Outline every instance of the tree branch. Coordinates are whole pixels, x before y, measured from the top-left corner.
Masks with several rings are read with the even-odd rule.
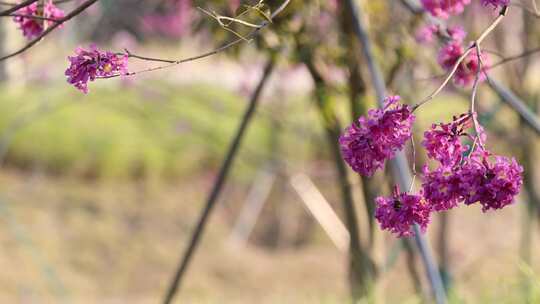
[[[275,62],[271,58],[266,65],[262,76],[252,96],[239,126],[229,147],[228,151],[217,176],[212,189],[200,216],[190,241],[181,259],[177,269],[168,289],[163,304],[171,304],[179,289],[184,276],[201,239],[210,215],[215,206],[241,144],[242,140],[253,117],[259,101],[262,92],[274,68]]]
[[[522,100],[510,90],[500,83],[492,78],[488,78],[488,82],[492,89],[498,94],[501,99],[511,107],[526,121],[528,126],[534,130],[540,136],[540,121],[538,117],[526,104],[523,100]]]

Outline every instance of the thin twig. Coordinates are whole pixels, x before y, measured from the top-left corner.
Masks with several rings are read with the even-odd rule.
[[[525,51],[520,54],[504,58],[494,64],[490,66],[489,65],[489,69],[492,69],[499,66],[509,62],[512,61],[524,58],[540,52],[540,47],[537,48]]]
[[[266,65],[262,76],[252,96],[239,126],[233,139],[232,140],[225,158],[220,169],[204,208],[200,216],[187,248],[182,256],[181,260],[165,296],[163,303],[168,304],[172,302],[180,287],[184,276],[200,241],[210,215],[215,206],[241,144],[243,138],[248,126],[251,121],[257,107],[262,92],[274,68],[274,60],[270,59]]]
[[[411,140],[410,138],[411,143],[412,157],[411,162],[412,174],[412,178],[408,192],[411,193],[413,189],[417,174],[416,167],[416,150],[414,136],[414,131],[411,135]]]
[[[481,74],[483,70],[483,60],[481,56],[481,50],[479,44],[476,44],[476,52],[478,63],[478,67],[476,73],[471,95],[470,112],[472,116],[473,123],[475,131],[475,142],[477,141],[480,147],[484,149],[483,142],[481,138],[481,129],[480,125],[478,121],[478,115],[476,111],[476,99],[479,86],[481,78]],[[474,145],[470,152],[474,151]],[[487,73],[486,76],[487,78]]]
[[[22,3],[17,3],[4,1],[0,1],[0,6],[7,6],[14,7],[19,5]],[[75,1],[73,0],[57,0],[52,2],[54,3],[52,4],[59,5],[57,4],[62,4],[68,2]],[[40,4],[38,4],[38,7],[43,6]],[[33,3],[28,4],[29,5]],[[26,4],[25,6],[27,6]]]
[[[34,46],[46,36],[52,32],[61,25],[66,22],[73,18],[81,13],[96,2],[99,0],[88,0],[82,4],[74,10],[71,13],[60,19],[54,24],[50,27],[45,30],[37,37],[29,42],[22,48],[10,54],[0,57],[0,62],[8,59],[18,55],[26,51]],[[0,16],[2,15],[0,12]],[[8,13],[9,14],[12,12]]]
[[[5,16],[15,12],[22,8],[23,8],[32,4],[39,0],[27,0],[13,6],[12,7],[1,12],[0,11],[0,16]]]
[[[13,14],[2,16],[0,16],[1,17],[19,17],[29,19],[42,20],[55,22],[59,22],[59,19],[57,18],[46,17],[42,16],[30,15],[21,14],[13,13]]]
[[[137,55],[133,54],[127,54],[131,57],[143,60],[169,63],[169,65],[160,66],[146,69],[141,71],[131,72],[124,74],[117,74],[98,78],[103,79],[113,78],[121,76],[125,77],[137,75],[143,73],[151,72],[168,68],[181,64],[209,57],[220,53],[225,51],[234,46],[251,39],[259,34],[259,32],[270,24],[269,20],[261,23],[259,27],[250,32],[246,37],[238,38],[218,48],[213,50],[196,56],[190,57],[184,59],[174,60],[163,59]],[[285,0],[280,7],[271,14],[270,19],[274,19],[278,15],[288,6],[291,0]]]

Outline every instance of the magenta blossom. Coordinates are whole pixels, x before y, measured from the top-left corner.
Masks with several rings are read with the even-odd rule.
[[[461,137],[466,135],[465,131],[470,125],[472,121],[472,116],[469,114],[464,114],[459,117],[455,117],[451,123],[447,123],[433,124],[430,130],[426,131],[424,134],[424,139],[421,144],[426,148],[427,154],[429,158],[439,161],[443,167],[453,167],[461,162],[463,153],[467,150],[467,147],[462,144]]]
[[[462,26],[457,25],[455,26],[451,26],[447,28],[447,33],[451,40],[453,41],[460,42],[460,43],[464,41],[465,37],[467,36],[467,32],[464,30]]]
[[[392,197],[376,197],[376,204],[375,217],[383,230],[387,230],[395,234],[399,237],[407,237],[414,236],[413,225],[418,224],[424,233],[430,221],[430,216],[431,210],[429,205],[424,200],[421,195],[412,195],[405,193],[400,193],[399,187],[395,186]]]
[[[507,6],[510,4],[510,0],[482,0],[482,4],[485,6],[491,6],[495,8],[506,6]]]
[[[469,205],[478,202],[482,205],[482,210],[485,212],[491,209],[501,209],[513,203],[515,198],[519,193],[523,182],[522,177],[523,169],[514,158],[510,158],[499,156],[494,156],[494,162],[490,161],[490,153],[486,151],[482,152],[475,152],[460,171],[461,185],[461,189],[465,204]]]
[[[435,17],[446,19],[451,15],[458,15],[463,12],[466,5],[470,4],[470,0],[420,0],[425,10]]]
[[[424,179],[422,186],[423,193],[426,200],[429,204],[433,211],[445,211],[456,207],[461,200],[462,202],[461,187],[461,177],[459,173],[459,168],[440,167],[435,170],[431,171],[425,166],[423,172]]]
[[[480,65],[476,49],[473,49],[459,65],[454,76],[454,82],[459,85],[466,86],[471,84],[477,76]],[[452,70],[459,59],[465,52],[465,51],[460,42],[456,41],[453,41],[444,46],[439,52],[438,61],[441,66],[448,72]],[[483,51],[480,56],[484,64],[487,64],[487,56]],[[478,75],[480,80],[485,79],[485,74],[482,72]],[[484,71],[487,67],[483,67]]]
[[[373,109],[369,111],[367,117],[362,116],[354,123],[346,129],[339,139],[343,159],[349,164],[354,171],[366,176],[371,176],[378,169],[383,167],[385,160],[393,158],[397,151],[402,150],[406,142],[412,135],[412,126],[415,118],[410,107],[399,103],[400,96],[390,96],[385,101],[385,105],[383,109]]]
[[[68,82],[83,92],[88,94],[88,81],[93,81],[97,78],[104,77],[109,77],[117,75],[124,75],[128,73],[127,68],[128,58],[128,54],[117,54],[110,52],[99,51],[95,45],[91,45],[89,51],[80,47],[76,49],[76,56],[72,56],[68,57],[70,64],[69,68],[65,72]]]
[[[440,28],[436,25],[430,24],[417,29],[419,30],[416,33],[415,38],[418,43],[429,43],[433,42],[434,38],[434,36],[438,33],[439,29]]]
[[[43,8],[39,7],[37,1],[16,11],[17,16],[14,17],[14,21],[18,24],[24,35],[27,39],[33,39],[42,34],[45,29],[45,26],[50,26],[54,24],[55,20],[59,20],[64,17],[64,12],[55,6],[52,0],[47,0],[44,5]],[[44,20],[39,18],[53,19],[51,20]]]

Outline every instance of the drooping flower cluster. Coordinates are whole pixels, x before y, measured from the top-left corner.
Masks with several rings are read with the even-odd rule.
[[[382,229],[390,231],[400,237],[408,237],[414,235],[414,225],[418,225],[423,232],[426,228],[432,212],[446,211],[461,205],[479,204],[483,212],[503,208],[513,203],[521,188],[523,168],[512,158],[494,155],[486,149],[486,134],[479,124],[475,113],[467,113],[454,118],[452,122],[434,124],[424,134],[422,145],[426,150],[428,158],[437,165],[432,168],[425,164],[422,171],[423,179],[421,189],[417,194],[403,193],[396,187],[391,197],[377,197],[375,216]],[[406,140],[411,136],[410,132],[413,116],[407,106],[396,106],[391,110],[371,110],[367,117],[361,117],[358,122],[349,127],[340,138],[340,142],[343,158],[356,172],[369,176],[382,167],[385,160],[395,155],[396,151],[403,149]],[[483,80],[489,63],[486,53],[479,51],[475,44],[465,46],[464,41],[467,34],[460,25],[445,27],[443,22],[420,27],[415,36],[417,42],[425,44],[431,43],[437,38],[443,43],[438,55],[438,62],[444,70],[450,73],[455,83],[462,86],[467,86],[477,80]],[[466,5],[470,4],[471,0],[421,0],[424,9],[434,16],[445,19],[463,12]],[[511,0],[480,0],[483,6],[504,9]],[[387,115],[383,113],[394,113],[400,109],[404,112],[400,115]],[[475,137],[468,133],[474,124]],[[382,121],[394,119],[393,123]],[[472,145],[465,144],[465,140],[470,141]],[[393,137],[386,132],[395,132]],[[386,128],[381,125],[392,126]]]
[[[111,52],[98,50],[95,45],[91,45],[89,50],[80,47],[76,49],[76,56],[69,56],[70,65],[64,74],[68,77],[67,81],[78,89],[85,93],[88,93],[88,82],[93,81],[97,78],[104,77],[109,77],[117,75],[124,75],[128,73],[127,67],[128,61],[128,54],[116,54]]]
[[[494,162],[490,160],[490,153],[481,153],[472,155],[467,164],[462,167],[459,173],[461,180],[461,184],[464,203],[468,205],[476,203],[480,203],[484,212],[490,209],[500,209],[513,203],[514,199],[518,194],[522,185],[522,177],[523,169],[514,158],[509,158],[501,156],[493,156]]]
[[[400,96],[390,96],[385,101],[385,105],[383,109],[373,109],[369,111],[367,117],[362,116],[350,126],[345,131],[340,137],[339,141],[343,158],[351,167],[355,171],[366,176],[372,176],[375,171],[383,167],[385,161],[395,156],[397,151],[402,150],[407,140],[409,140],[412,134],[412,126],[415,118],[410,107],[399,103]]]
[[[461,138],[470,136],[464,131],[470,125],[473,117],[470,113],[454,119],[452,123],[433,126],[431,130],[425,132],[423,144],[431,159],[438,161],[439,165],[434,171],[424,167],[424,181],[422,187],[425,199],[432,205],[434,211],[443,211],[456,207],[461,200],[468,205],[476,203],[480,203],[484,212],[490,209],[500,209],[512,203],[522,184],[522,175],[523,170],[514,159],[493,155],[484,148],[485,138],[484,130],[479,129],[480,135],[474,139],[473,151],[465,155],[467,149],[461,142]]]
[[[33,39],[42,34],[45,29],[45,26],[50,26],[54,24],[56,20],[61,20],[64,16],[64,11],[55,6],[52,0],[47,0],[43,6],[38,5],[37,1],[16,11],[16,15],[13,19],[19,26],[22,31],[24,36],[28,39]]]
[[[468,205],[479,203],[482,207],[482,211],[486,212],[491,209],[500,209],[513,203],[521,188],[523,168],[514,159],[494,155],[485,149],[486,136],[481,126],[477,125],[476,130],[477,135],[473,137],[467,132],[474,124],[475,114],[466,113],[454,118],[452,122],[434,124],[424,134],[422,145],[426,150],[428,157],[438,165],[432,170],[426,165],[423,169],[423,182],[419,194],[401,193],[396,186],[391,197],[377,197],[376,202],[375,216],[382,229],[390,231],[399,237],[408,237],[414,235],[413,225],[418,225],[423,232],[429,223],[431,213],[449,210],[456,207],[461,203]],[[344,156],[351,156],[347,161],[351,166],[351,159],[362,162],[368,159],[372,161],[374,157],[365,158],[374,149],[350,149],[357,146],[353,136],[348,129],[344,135],[346,139],[341,139],[342,149],[344,144],[347,151],[343,151]],[[368,140],[366,134],[368,129],[356,127],[357,132],[352,134],[358,135],[357,140],[363,143]],[[462,140],[473,140],[473,147],[466,146]],[[366,125],[366,119],[361,120],[361,126]],[[373,171],[381,167],[369,166]],[[370,125],[379,125],[378,119]],[[361,154],[352,156],[344,152]],[[371,143],[375,142],[372,137],[368,137]],[[384,116],[379,112],[378,117]]]
[[[424,233],[430,221],[431,209],[421,195],[413,195],[405,193],[401,193],[398,186],[395,186],[392,197],[376,197],[376,206],[375,217],[379,222],[382,229],[386,229],[400,237],[408,237],[414,235],[413,227],[414,223],[418,225]]]

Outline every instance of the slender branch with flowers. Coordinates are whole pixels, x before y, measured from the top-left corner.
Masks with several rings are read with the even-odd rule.
[[[480,204],[484,212],[494,209],[500,209],[513,203],[521,188],[523,168],[514,159],[495,155],[486,149],[487,136],[477,119],[476,104],[477,92],[480,82],[486,78],[486,55],[480,48],[481,44],[500,23],[507,14],[509,1],[505,0],[483,0],[482,4],[486,7],[501,8],[498,16],[465,50],[461,45],[466,35],[462,28],[455,27],[442,30],[440,26],[429,25],[424,33],[431,35],[444,33],[447,42],[440,51],[438,60],[440,64],[448,73],[443,82],[427,97],[412,107],[399,102],[399,96],[387,97],[384,108],[370,111],[366,117],[361,117],[344,131],[340,139],[343,158],[353,170],[365,176],[371,176],[379,169],[383,168],[385,162],[393,157],[404,148],[405,144],[412,136],[412,127],[415,117],[413,113],[423,105],[432,100],[453,80],[456,85],[464,86],[473,85],[469,112],[455,116],[452,122],[435,124],[424,134],[423,146],[426,150],[428,157],[439,165],[432,169],[425,165],[422,171],[423,180],[421,189],[417,195],[402,191],[396,186],[391,197],[380,197],[376,199],[377,207],[375,215],[382,228],[395,234],[399,237],[414,236],[413,225],[419,225],[422,231],[426,230],[433,212],[445,211],[457,207],[461,201],[466,205]],[[432,16],[445,19],[463,12],[465,7],[471,1],[441,1],[423,0],[422,5]],[[463,143],[466,139],[474,143],[470,147]]]

